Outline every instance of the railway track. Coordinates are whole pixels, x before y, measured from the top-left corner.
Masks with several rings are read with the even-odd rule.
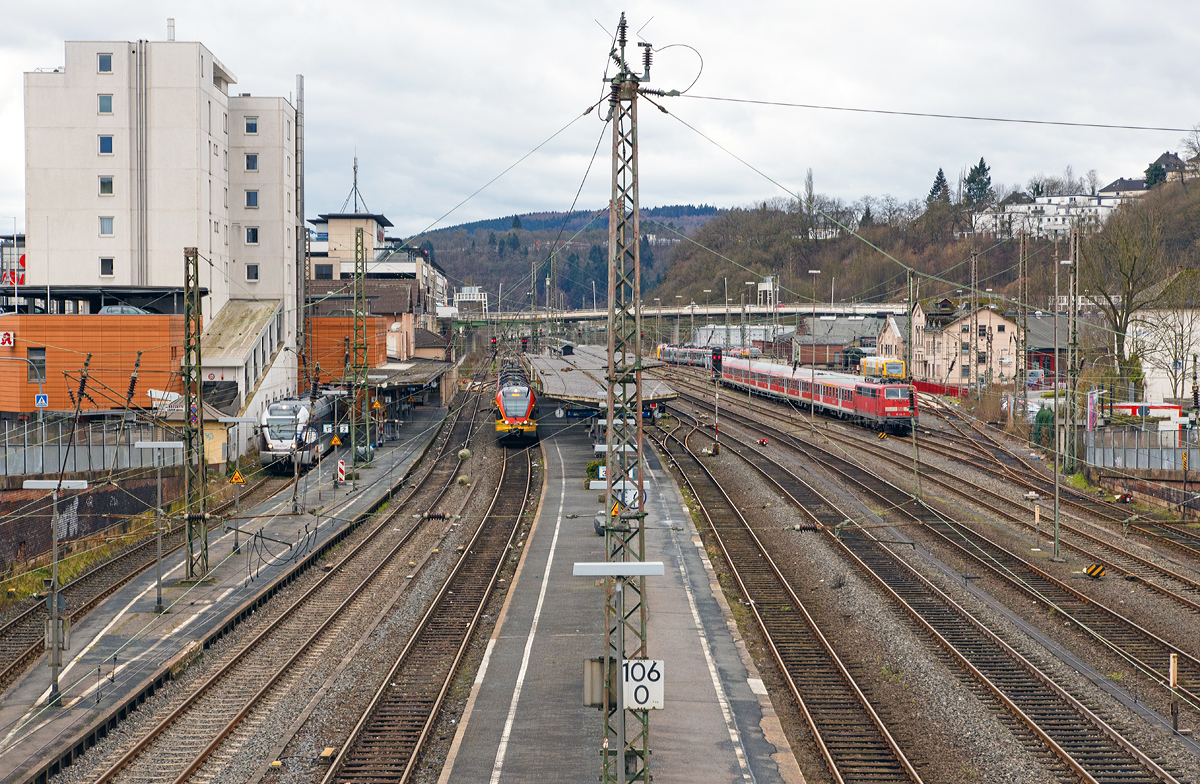
[[[105,599],[155,563],[157,555],[156,536],[147,535],[117,555],[97,565],[61,588],[66,605],[66,617],[75,624]],[[0,691],[4,690],[19,677],[44,651],[45,622],[49,615],[45,601],[40,598],[0,628]],[[185,525],[176,525],[163,531],[163,557],[174,552],[185,544]],[[246,493],[247,498],[274,479],[264,475]],[[232,508],[232,500],[215,508],[212,513],[219,515]]]
[[[1182,572],[1178,572],[1141,556],[1068,521],[1060,521],[1060,544],[1087,560],[1101,564],[1115,573],[1140,584],[1191,612],[1200,614],[1200,581]],[[1019,502],[973,483],[959,475],[922,462],[919,472],[923,482],[931,484],[987,510],[996,518],[1016,525],[1040,538],[1043,534],[1040,527],[1028,520],[1034,514]],[[842,441],[855,443],[870,451],[874,457],[906,472],[912,469],[911,460],[878,448],[874,440],[843,432],[839,437]],[[744,425],[771,434],[791,435],[776,428],[760,425],[737,414],[733,414]],[[1003,510],[998,504],[1018,509],[1018,514]],[[707,401],[681,393],[683,399]]]
[[[754,616],[808,726],[835,782],[922,782],[919,774],[891,735],[883,721],[860,688],[739,511],[687,445],[687,435],[679,437],[665,432],[658,442],[680,470],[679,475],[693,493]]]
[[[331,652],[331,647],[359,614],[379,612],[378,594],[400,596],[412,569],[404,555],[406,545],[421,528],[429,514],[409,515],[414,508],[432,512],[451,486],[460,461],[455,453],[471,434],[482,397],[475,394],[470,416],[462,405],[431,467],[404,498],[376,521],[370,531],[326,573],[247,644],[225,655],[216,671],[175,706],[144,735],[132,739],[133,745],[112,752],[120,758],[100,761],[103,771],[95,781],[181,782],[192,778],[221,781],[220,765],[231,756],[304,674]]]
[[[839,530],[838,544],[861,571],[873,578],[887,596],[942,648],[944,656],[965,671],[997,705],[1033,735],[1014,734],[1037,752],[1049,749],[1065,768],[1059,771],[1060,778],[1090,782],[1173,782],[1177,780],[1168,773],[950,598],[877,541],[868,530],[844,525],[849,518],[819,492],[758,449],[734,439],[741,448],[734,451],[790,499],[798,510],[828,530]]]
[[[423,747],[504,562],[530,495],[531,463],[528,449],[506,453],[502,478],[489,509],[454,570],[339,752],[322,782],[409,782]]]
[[[1137,581],[1150,590],[1178,604],[1190,612],[1200,613],[1200,581],[1184,572],[1176,571],[1141,556],[1113,541],[1102,537],[1068,521],[1060,521],[1060,544],[1077,553],[1083,558],[1102,565],[1125,578]],[[919,472],[923,482],[934,485],[990,512],[998,520],[1003,520],[1018,526],[1040,538],[1042,529],[1028,520],[1034,513],[1019,502],[971,482],[959,475],[929,464],[921,462]],[[846,432],[839,435],[841,441],[854,443],[869,451],[875,458],[888,463],[905,472],[912,470],[911,460],[879,448],[876,440]],[[744,426],[754,428],[766,434],[790,437],[785,431],[750,420],[726,408],[726,416],[736,416]],[[680,398],[705,405],[711,404],[707,399],[681,392]],[[1017,514],[1001,508],[998,504],[1017,509]]]
[[[949,521],[936,510],[918,501],[908,492],[892,485],[864,467],[817,445],[798,439],[783,431],[741,418],[741,423],[748,428],[772,433],[777,441],[838,476],[850,487],[858,487],[893,515],[907,522],[920,523],[924,529],[940,541],[1041,605],[1062,616],[1082,631],[1113,651],[1160,687],[1167,690],[1170,653],[1178,654],[1180,675],[1177,693],[1195,709],[1200,709],[1200,660],[1061,581],[969,527]]]
[[[1165,544],[1200,560],[1200,533],[1173,523],[1131,515],[1131,510],[1085,494],[1070,486],[1059,484],[1060,505],[1090,513],[1103,520],[1111,522]],[[962,439],[1004,466],[1004,477],[1020,483],[1044,496],[1053,497],[1053,479],[1045,475],[983,429],[956,411],[952,416],[938,408],[931,409],[960,435]],[[962,430],[952,419],[960,419],[974,436]]]

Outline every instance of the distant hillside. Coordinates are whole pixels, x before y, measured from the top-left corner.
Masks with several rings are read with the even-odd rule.
[[[594,292],[601,303],[606,295],[608,218],[607,211],[577,212],[568,218],[565,212],[530,213],[467,223],[430,232],[412,241],[432,251],[434,260],[448,273],[455,289],[465,285],[480,286],[490,293],[493,309],[496,297],[503,287],[505,309],[528,306],[531,278],[537,281],[537,304],[545,306],[547,277],[552,277],[551,294],[557,306],[590,307]],[[704,204],[642,208],[641,215],[642,236],[654,235],[655,245],[647,239],[642,246],[643,290],[657,285],[678,235],[692,236],[709,221],[726,211]],[[550,260],[552,245],[560,243],[552,266]],[[514,229],[514,218],[518,219],[520,228]]]
[[[470,234],[480,231],[506,232],[513,227],[513,219],[518,218],[522,229],[533,232],[559,229],[563,227],[566,212],[538,212],[484,220],[455,225],[428,233],[434,235],[462,230]],[[641,209],[642,221],[651,220],[665,224],[672,223],[681,230],[693,230],[721,212],[717,207],[702,204],[698,205],[674,205]],[[565,231],[576,232],[596,215],[599,210],[577,210],[566,223]],[[607,216],[601,214],[600,219],[606,222]]]

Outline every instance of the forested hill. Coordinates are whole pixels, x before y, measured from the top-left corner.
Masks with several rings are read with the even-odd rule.
[[[595,212],[577,212],[568,218],[565,212],[531,213],[468,223],[431,232],[413,240],[421,247],[432,251],[435,260],[448,274],[455,289],[465,285],[481,286],[490,293],[492,308],[503,286],[503,308],[519,308],[529,303],[530,279],[537,280],[538,305],[546,304],[546,278],[550,276],[552,296],[557,307],[590,307],[594,295],[604,302],[607,273],[608,214],[606,209]],[[643,208],[640,215],[643,237],[654,233],[662,244],[654,247],[646,238],[642,247],[643,287],[647,289],[655,285],[670,254],[671,240],[692,234],[725,210],[703,204]],[[559,251],[551,263],[551,249],[557,241]]]
[[[430,232],[430,236],[464,229],[468,234],[483,231],[506,232],[513,228],[515,219],[517,227],[532,232],[552,230],[557,231],[564,227],[565,212],[541,212],[524,214],[465,223]],[[684,230],[694,229],[721,212],[714,205],[674,205],[641,209],[641,218],[665,223],[673,223],[675,227]],[[574,233],[592,220],[607,221],[607,206],[598,210],[577,210],[566,223],[565,231]]]

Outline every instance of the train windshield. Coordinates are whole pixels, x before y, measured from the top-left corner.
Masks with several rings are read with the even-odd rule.
[[[890,362],[886,364],[886,371],[888,375],[895,376],[899,376],[903,375],[903,367],[902,363],[896,362]]]
[[[885,389],[885,395],[887,399],[902,399],[906,397],[904,389],[899,387],[893,387]]]
[[[272,440],[290,440],[295,438],[296,432],[296,424],[294,418],[281,418],[267,417],[265,429],[267,437]]]
[[[528,388],[518,387],[505,389],[502,396],[504,415],[510,417],[519,417],[524,416],[528,413],[529,396],[529,392]]]

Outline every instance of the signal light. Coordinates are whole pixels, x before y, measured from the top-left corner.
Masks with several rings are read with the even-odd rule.
[[[495,346],[496,344],[497,346],[497,340],[499,340],[495,337],[491,337],[491,345]]]

